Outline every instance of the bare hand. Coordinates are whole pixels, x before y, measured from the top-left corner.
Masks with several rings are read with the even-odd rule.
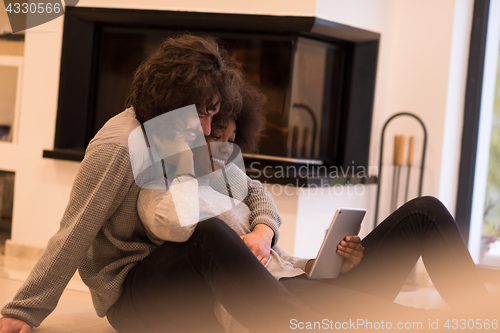
[[[191,148],[201,145],[206,145],[199,117],[194,107],[182,110],[180,109],[163,115],[153,122],[149,123],[144,126],[152,149],[156,151],[160,159],[164,159],[168,163],[177,166],[177,162],[180,157],[186,155],[186,152],[191,153]],[[166,131],[168,128],[165,121],[173,121],[177,124],[177,128]],[[199,142],[195,142],[198,138]]]
[[[364,248],[361,244],[361,239],[357,236],[346,236],[337,246],[337,253],[344,258],[344,262],[341,268],[341,273],[345,273],[349,271],[360,263],[363,256]]]
[[[25,322],[18,319],[12,318],[1,318],[0,321],[0,333],[30,333],[31,331],[31,327],[26,323]]]
[[[271,244],[274,234],[272,229],[266,225],[262,224],[258,224],[251,233],[241,236],[241,238],[256,257],[265,267],[269,259],[270,255]]]

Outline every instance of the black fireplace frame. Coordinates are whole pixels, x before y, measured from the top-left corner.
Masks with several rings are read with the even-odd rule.
[[[181,32],[189,30],[212,32],[251,33],[282,35],[296,35],[329,41],[342,42],[346,44],[345,61],[346,70],[343,81],[342,94],[342,118],[339,130],[343,140],[342,146],[338,148],[340,152],[340,158],[335,164],[339,167],[352,166],[352,160],[359,167],[368,167],[368,158],[371,130],[377,64],[380,34],[310,16],[281,16],[190,12],[75,7],[65,14],[63,37],[58,105],[54,146],[53,150],[44,150],[43,157],[79,161],[83,159],[85,149],[93,134],[92,108],[95,102],[93,95],[95,87],[97,48],[100,28],[105,24],[131,27],[172,29]]]

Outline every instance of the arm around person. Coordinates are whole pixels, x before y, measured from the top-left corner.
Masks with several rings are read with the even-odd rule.
[[[261,182],[251,179],[239,168],[233,164],[228,164],[225,169],[225,175],[216,179],[211,181],[211,186],[218,192],[230,195],[234,198],[244,202],[248,207],[250,211],[249,222],[251,233],[241,236],[244,242],[261,263],[265,265],[270,257],[270,250],[272,246],[277,244],[279,237],[279,228],[282,224],[282,220],[280,216],[271,193],[265,189]]]
[[[268,226],[273,232],[273,237],[271,246],[277,244],[279,237],[279,231],[282,221],[271,193],[265,189],[261,182],[251,179],[239,168],[233,164],[229,164],[225,169],[225,176],[210,181],[211,186],[217,191],[224,194],[228,194],[228,185],[229,187],[231,196],[245,203],[249,208],[251,213],[249,218],[250,230],[253,231],[256,226],[260,224]]]
[[[138,210],[139,216],[145,227],[149,237],[155,244],[159,245],[165,241],[184,242],[188,240],[194,231],[199,218],[198,181],[185,175],[174,180],[168,190],[161,186],[155,186],[151,184],[145,188],[141,189],[138,199]]]

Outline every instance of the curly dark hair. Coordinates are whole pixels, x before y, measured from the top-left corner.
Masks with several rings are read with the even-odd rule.
[[[258,134],[264,129],[267,111],[264,104],[264,96],[260,91],[246,82],[242,91],[242,105],[240,111],[229,114],[217,114],[212,121],[212,128],[215,130],[221,128],[225,129],[229,120],[234,120],[236,124],[236,131],[235,142],[240,148],[243,153],[258,153],[260,138]]]
[[[142,123],[147,121],[167,112],[189,105],[195,104],[198,110],[204,106],[209,110],[214,108],[214,99],[219,98],[216,104],[220,103],[220,112],[227,117],[241,108],[241,98],[242,78],[234,70],[237,66],[224,50],[220,48],[216,39],[208,36],[201,37],[185,34],[175,38],[169,38],[162,43],[159,49],[142,62],[135,73],[131,88],[131,92],[126,101],[126,107],[134,107],[137,119]]]

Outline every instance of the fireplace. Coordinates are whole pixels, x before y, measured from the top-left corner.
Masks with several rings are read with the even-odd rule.
[[[261,165],[294,163],[316,165],[367,167],[379,38],[378,34],[311,17],[224,14],[75,7],[65,15],[58,106],[54,150],[44,150],[44,157],[81,161],[88,142],[108,119],[123,110],[128,86],[139,63],[167,37],[188,31],[193,34],[212,35],[220,39],[228,49],[230,54],[241,64],[249,80],[264,93],[269,111],[266,129],[261,138],[261,149],[259,155],[247,155],[248,161],[261,161]]]

